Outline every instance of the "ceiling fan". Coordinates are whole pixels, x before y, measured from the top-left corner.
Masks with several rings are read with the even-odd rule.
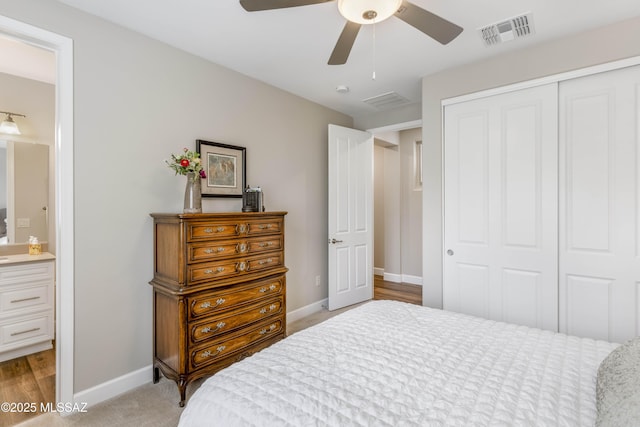
[[[462,32],[463,28],[405,0],[337,0],[340,13],[347,19],[345,26],[328,61],[328,65],[340,65],[345,64],[360,29],[362,25],[378,23],[394,15],[442,44],[446,44],[453,40]],[[250,12],[303,6],[323,3],[335,0],[240,0],[241,7]]]

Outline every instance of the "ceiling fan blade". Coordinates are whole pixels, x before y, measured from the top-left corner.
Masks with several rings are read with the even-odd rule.
[[[407,1],[403,1],[401,6],[395,14],[395,16],[419,30],[442,44],[447,44],[458,36],[463,30],[463,28],[426,10],[419,7]]]
[[[294,7],[318,4],[328,2],[334,0],[240,0],[240,3],[244,9],[251,12]]]
[[[361,27],[361,24],[356,23],[349,21],[347,21],[330,57],[327,65],[340,65],[345,64],[347,60],[356,38]]]

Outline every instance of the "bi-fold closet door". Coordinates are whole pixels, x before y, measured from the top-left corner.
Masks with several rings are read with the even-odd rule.
[[[640,133],[640,67],[636,66],[445,106],[444,175],[444,262],[443,303],[445,309],[582,336],[620,342],[638,334],[640,286],[640,177],[638,141]]]

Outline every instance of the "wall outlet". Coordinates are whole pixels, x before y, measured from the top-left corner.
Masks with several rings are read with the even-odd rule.
[[[319,275],[318,274],[315,278],[315,284],[316,286],[320,286],[321,276]]]

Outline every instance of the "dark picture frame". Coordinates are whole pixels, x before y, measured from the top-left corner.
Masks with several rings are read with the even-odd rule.
[[[196,140],[196,150],[200,155],[203,168],[208,177],[202,181],[201,191],[202,197],[234,197],[241,198],[246,180],[246,148],[222,143],[202,140]]]

